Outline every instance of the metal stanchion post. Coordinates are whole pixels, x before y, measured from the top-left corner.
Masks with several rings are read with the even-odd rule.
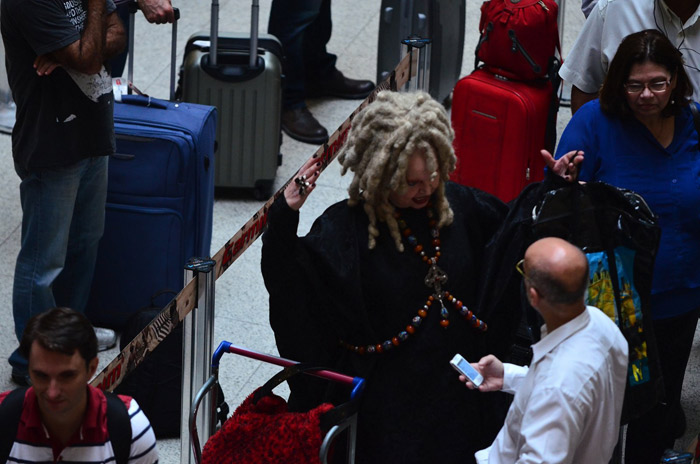
[[[564,31],[566,15],[565,8],[566,4],[566,0],[555,0],[558,6],[558,15],[557,19],[559,38],[561,46],[561,59],[563,59],[565,54],[564,51]],[[562,80],[561,87],[561,91],[560,106],[569,107],[571,106],[571,83]]]
[[[411,69],[416,68],[416,77],[408,81],[404,90],[413,91],[422,90],[428,92],[430,83],[430,69],[431,39],[428,39],[412,36],[401,41],[404,46],[404,54],[411,53],[414,48],[419,51],[416,63],[411,62]]]
[[[555,0],[555,3],[557,3],[558,9],[557,23],[558,27],[559,37],[560,42],[563,46],[564,35],[565,17],[565,8],[566,4],[565,0]]]
[[[189,414],[192,403],[197,392],[210,376],[210,367],[213,351],[215,277],[214,272],[215,262],[210,259],[192,258],[185,267],[185,282],[197,279],[197,302],[195,307],[183,321],[183,363],[182,392],[181,431],[181,464],[193,464],[195,460],[189,441]],[[208,439],[213,431],[215,416],[211,412],[211,395],[203,400],[202,414],[198,416],[197,425],[200,443],[204,444]]]
[[[135,14],[138,10],[138,6],[135,1],[129,4],[129,32],[128,43],[132,51],[128,55],[127,93],[132,96],[133,92],[132,88],[134,73],[134,55],[133,50],[135,47]]]
[[[0,66],[0,133],[11,134],[15,123],[16,107],[12,97],[7,74],[5,66]],[[5,62],[5,51],[4,44],[0,40],[0,62]]]

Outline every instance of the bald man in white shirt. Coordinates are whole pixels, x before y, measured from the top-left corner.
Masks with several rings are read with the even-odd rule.
[[[503,390],[515,395],[503,427],[490,448],[476,453],[478,464],[533,463],[608,463],[617,441],[625,388],[628,358],[628,344],[615,323],[599,309],[584,304],[584,296],[589,280],[587,259],[580,249],[559,238],[544,238],[532,244],[526,251],[524,260],[518,263],[518,269],[523,275],[525,290],[529,302],[542,316],[545,322],[542,339],[533,346],[533,359],[529,368],[505,363],[490,354],[473,365],[485,379],[478,389],[483,392]],[[460,376],[470,389],[475,387]]]

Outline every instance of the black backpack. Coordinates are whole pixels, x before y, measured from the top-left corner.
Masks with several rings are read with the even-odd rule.
[[[136,400],[149,420],[157,438],[180,437],[181,409],[182,346],[182,323],[177,323],[170,334],[165,337],[152,352],[148,353],[141,363],[123,379],[115,389],[115,393],[130,396]],[[161,308],[156,305],[154,300],[162,294],[175,292],[164,290],[153,295],[151,305],[133,314],[129,319],[121,335],[120,350],[124,350],[127,344],[161,313]],[[177,315],[170,315],[172,321],[177,322]]]
[[[488,326],[489,352],[502,356],[504,360],[521,365],[529,364],[532,353],[530,345],[540,340],[541,317],[528,303],[522,291],[522,279],[514,267],[530,244],[543,237],[556,236],[579,246],[587,256],[591,268],[599,271],[589,289],[587,304],[597,306],[612,315],[629,344],[630,362],[621,421],[624,424],[639,416],[663,399],[664,387],[653,330],[649,304],[651,289],[652,271],[660,237],[660,230],[656,217],[639,194],[600,182],[576,183],[571,184],[550,173],[542,183],[529,185],[511,204],[510,212],[498,234],[489,245],[486,269],[481,293],[482,315],[486,321],[493,318],[508,320],[502,313],[510,315],[511,325],[503,327]],[[513,341],[508,352],[496,352],[503,339]],[[629,317],[633,310],[637,313],[635,318]]]
[[[653,267],[661,233],[656,217],[642,197],[634,192],[599,182],[589,182],[585,184],[576,183],[548,192],[532,213],[534,239],[550,236],[560,237],[580,247],[588,259],[592,278],[588,288],[587,304],[598,307],[616,322],[629,345],[629,367],[621,423],[624,424],[648,411],[663,398],[664,388],[652,323],[650,303]]]
[[[126,407],[121,399],[117,395],[105,392],[107,403],[107,426],[115,457],[116,464],[128,464],[131,445],[132,432],[130,418]],[[6,462],[15,439],[23,407],[25,395],[28,387],[12,390],[0,405],[0,462]]]

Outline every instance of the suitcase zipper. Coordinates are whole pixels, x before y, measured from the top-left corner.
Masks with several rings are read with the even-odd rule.
[[[514,30],[508,30],[508,34],[513,44],[511,50],[514,54],[517,51],[519,51],[530,65],[535,73],[538,74],[541,72],[541,67],[532,59],[524,48],[517,39],[516,34]]]
[[[545,11],[549,11],[549,9],[542,0],[539,0],[537,3],[541,5],[541,6]]]

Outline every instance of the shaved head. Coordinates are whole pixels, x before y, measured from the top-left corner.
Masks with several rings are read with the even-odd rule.
[[[588,284],[588,262],[584,254],[579,248],[560,238],[549,237],[535,241],[525,252],[524,267],[527,281],[532,287],[536,288],[544,300],[553,305],[568,305],[583,302],[584,295]]]

